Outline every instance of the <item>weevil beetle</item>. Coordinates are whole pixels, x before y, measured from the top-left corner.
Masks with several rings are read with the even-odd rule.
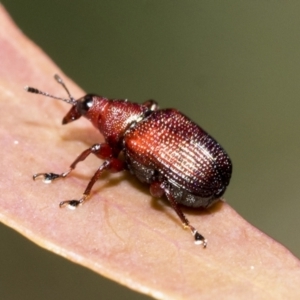
[[[104,160],[89,182],[80,200],[68,200],[60,202],[60,207],[67,205],[74,208],[86,201],[90,194],[92,188],[105,169],[114,172],[128,170],[141,181],[150,185],[150,192],[153,197],[159,198],[165,195],[180,219],[184,227],[189,229],[193,236],[196,244],[202,244],[205,248],[208,242],[190,223],[182,211],[180,205],[192,207],[202,207],[207,208],[217,201],[224,193],[230,181],[232,170],[231,160],[223,148],[206,132],[182,113],[175,109],[159,109],[157,103],[153,100],[149,100],[140,105],[126,100],[115,99],[111,100],[101,96],[89,94],[77,100],[73,97],[60,77],[55,75],[55,79],[67,92],[69,99],[60,98],[31,87],[24,87],[28,92],[40,94],[69,103],[72,107],[63,119],[62,123],[66,124],[76,120],[83,116],[87,118],[100,132],[104,136],[105,142],[100,144],[96,144],[82,152],[70,166],[69,170],[61,174],[51,173],[36,173],[32,179],[43,178],[45,182],[51,182],[59,178],[65,178],[76,168],[77,164],[87,158],[91,153]]]

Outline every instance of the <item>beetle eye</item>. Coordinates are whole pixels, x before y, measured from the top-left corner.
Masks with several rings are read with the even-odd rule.
[[[78,112],[82,115],[86,114],[88,111],[93,105],[93,95],[89,94],[88,94],[79,101],[78,100],[77,106]]]

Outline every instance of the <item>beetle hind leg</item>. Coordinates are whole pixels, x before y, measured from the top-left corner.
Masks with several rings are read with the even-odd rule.
[[[150,111],[154,111],[158,110],[158,104],[155,100],[151,99],[150,99],[146,101],[142,104],[145,105]]]
[[[183,225],[184,229],[189,229],[191,233],[194,237],[194,241],[196,245],[200,245],[202,244],[204,248],[207,246],[207,241],[190,223],[182,211],[180,207],[175,199],[171,193],[169,188],[165,186],[167,185],[166,184],[157,182],[153,182],[150,187],[150,192],[152,196],[159,198],[163,196],[163,194],[165,194],[171,205],[179,217]]]

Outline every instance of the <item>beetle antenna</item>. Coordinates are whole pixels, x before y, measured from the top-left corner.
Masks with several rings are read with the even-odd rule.
[[[75,101],[75,99],[71,94],[65,84],[61,77],[57,74],[55,74],[54,77],[57,82],[62,85],[62,86],[67,93],[70,99],[71,100]]]
[[[62,85],[62,86],[67,93],[69,97],[69,99],[67,99],[55,96],[48,93],[32,87],[26,86],[24,88],[27,92],[44,95],[44,96],[56,99],[61,100],[70,104],[74,106],[76,105],[76,101],[74,97],[71,94],[65,84],[61,77],[59,75],[55,74],[54,77],[57,82]]]

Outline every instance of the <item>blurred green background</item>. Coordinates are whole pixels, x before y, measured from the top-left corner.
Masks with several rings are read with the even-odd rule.
[[[300,118],[300,1],[151,1],[147,0],[107,1],[94,0],[76,1],[38,1],[4,0],[4,4],[22,30],[33,40],[76,82],[87,91],[111,97],[126,98],[139,102],[152,98],[157,100],[161,107],[176,107],[189,116],[204,128],[222,144],[233,160],[233,177],[225,197],[232,207],[251,223],[290,249],[296,256],[300,257],[299,217],[300,207],[299,197],[300,191],[300,138],[299,134]],[[0,298],[8,299],[149,299],[113,283],[83,268],[39,248],[8,228],[1,226],[0,269]],[[51,81],[53,74],[48,74]]]

